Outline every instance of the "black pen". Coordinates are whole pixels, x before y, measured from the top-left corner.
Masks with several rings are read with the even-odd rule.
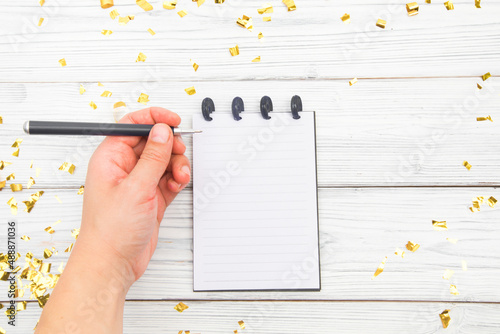
[[[31,135],[87,135],[110,136],[148,136],[153,126],[154,125],[148,124],[110,123],[71,122],[40,121],[26,121],[23,126],[24,132]],[[171,127],[174,135],[201,133],[201,130],[183,129]]]

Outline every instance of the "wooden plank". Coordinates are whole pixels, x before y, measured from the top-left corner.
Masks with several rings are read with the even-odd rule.
[[[183,93],[182,89],[192,83],[184,82],[158,82],[145,86],[134,83],[105,83],[105,87],[99,87],[95,84],[85,86],[87,90],[83,96],[78,93],[79,84],[0,84],[0,102],[4,124],[1,125],[0,158],[15,163],[0,172],[1,179],[15,171],[17,177],[16,182],[26,183],[30,176],[35,176],[36,167],[42,168],[34,189],[52,187],[78,187],[84,183],[88,160],[101,139],[97,137],[57,137],[24,135],[21,129],[24,121],[30,119],[49,120],[114,121],[112,105],[118,101],[126,101],[130,111],[146,107],[135,100],[142,91],[150,94],[149,106],[163,106],[180,113],[185,127],[191,127],[191,114],[200,112],[201,100],[207,96],[213,97],[217,113],[226,113],[230,118],[229,107],[233,96],[242,96],[246,105],[246,112],[258,112],[260,98],[266,94],[272,97],[275,110],[288,111],[291,95],[298,94],[302,97],[305,109],[317,111],[318,182],[321,187],[358,186],[500,185],[500,158],[497,153],[500,149],[498,122],[476,122],[475,117],[490,115],[495,119],[499,117],[500,95],[500,81],[491,79],[484,83],[486,87],[480,91],[475,88],[476,79],[461,79],[381,80],[362,80],[350,88],[346,81],[330,80],[310,81],[244,82],[196,83],[197,93],[194,97]],[[74,175],[58,171],[58,167],[65,161],[73,162],[77,167]],[[24,139],[19,157],[12,157],[11,144],[19,137]],[[188,157],[191,158],[191,137],[185,136]],[[111,98],[99,97],[106,88],[114,93]],[[469,171],[461,165],[465,159],[474,167]],[[94,111],[87,105],[91,100],[96,102],[98,109]],[[35,168],[28,169],[33,159]]]
[[[233,292],[193,293],[192,287],[192,191],[184,191],[168,209],[160,231],[160,238],[157,249],[144,276],[135,284],[128,295],[128,299],[211,299],[252,300],[256,299],[305,300],[395,300],[500,302],[500,258],[500,246],[496,236],[500,234],[499,211],[484,205],[480,213],[470,213],[471,197],[480,196],[500,198],[500,190],[495,188],[350,188],[346,189],[320,189],[319,197],[322,288],[321,292]],[[27,235],[32,238],[30,242],[18,241],[18,250],[22,255],[31,250],[37,258],[42,256],[44,248],[55,247],[60,253],[51,258],[54,269],[67,259],[68,254],[62,251],[74,241],[70,233],[71,229],[79,226],[82,200],[75,190],[48,190],[38,202],[30,214],[21,211],[24,205],[20,204],[18,236]],[[397,257],[394,252],[397,247],[403,249],[410,239],[422,245],[415,254],[407,251],[404,259]],[[3,190],[0,195],[0,216],[10,217],[9,207],[5,203],[12,194]],[[446,232],[433,231],[431,220],[446,220],[450,229]],[[372,275],[385,256],[389,256],[385,271],[372,281]],[[50,235],[42,230],[58,220],[63,221],[55,227],[56,232]],[[455,274],[449,281],[441,278],[445,269],[455,270]],[[449,284],[455,284],[460,292],[458,296],[450,295]],[[29,195],[27,190],[15,196],[19,203]],[[305,268],[291,268],[293,274],[308,274]],[[468,271],[461,271],[462,259],[468,262]],[[459,239],[457,244],[449,243],[446,238]],[[63,203],[59,204],[53,195],[58,195]]]
[[[134,4],[114,7],[123,15],[136,15],[135,19],[123,27],[109,18],[109,10],[103,10],[94,2],[88,1],[76,4],[47,3],[41,8],[35,4],[23,7],[4,6],[4,19],[0,24],[1,30],[9,32],[1,37],[0,68],[2,82],[149,81],[152,69],[167,80],[244,80],[285,78],[289,79],[395,77],[479,76],[489,71],[495,75],[499,68],[496,55],[500,52],[498,40],[498,3],[484,2],[479,10],[469,1],[457,2],[453,11],[447,11],[442,3],[420,5],[420,15],[408,17],[405,8],[406,1],[391,2],[383,1],[376,5],[360,2],[356,5],[336,5],[319,0],[298,3],[298,11],[287,12],[281,3],[276,3],[271,22],[263,22],[256,10],[262,4],[245,2],[220,5],[208,2],[199,8],[193,3],[179,4],[190,13],[181,19],[174,10],[163,10],[158,2],[154,11],[145,12]],[[236,19],[245,13],[254,17],[254,33],[236,26]],[[240,46],[240,55],[232,58],[227,50],[236,44]],[[345,13],[351,13],[352,24],[344,24],[339,18]],[[374,25],[379,17],[388,21],[386,30]],[[134,63],[140,51],[148,56],[146,63]],[[190,63],[191,58],[201,65],[195,74]],[[115,31],[111,36],[104,36],[100,33],[103,28]],[[68,65],[62,69],[57,61],[64,57]],[[47,18],[41,28],[37,25],[40,17]],[[257,64],[250,61],[259,55],[263,61]],[[265,37],[262,43],[256,36],[261,31]],[[150,27],[157,33],[153,37],[146,31]]]
[[[267,302],[260,301],[248,302],[186,302],[189,308],[181,314],[173,309],[176,302],[127,302],[124,311],[124,333],[177,333],[184,330],[190,330],[193,334],[232,333],[236,330],[240,333],[278,334],[299,333],[408,333],[421,334],[432,333],[491,334],[498,333],[500,326],[500,304],[436,303],[346,302]],[[26,310],[19,313],[16,328],[4,326],[4,318],[0,325],[7,329],[7,333],[30,333],[37,321],[41,312],[36,304],[30,303]],[[446,309],[450,310],[451,320],[447,329],[442,328],[439,314]],[[245,322],[245,330],[241,329],[238,323],[241,319]]]

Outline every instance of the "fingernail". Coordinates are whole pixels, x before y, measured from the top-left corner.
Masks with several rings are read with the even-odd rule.
[[[182,167],[181,170],[183,172],[187,175],[190,176],[190,168],[186,165]]]
[[[170,134],[170,132],[166,125],[161,124],[157,124],[159,125],[156,125],[152,128],[150,136],[152,141],[155,142],[163,144],[167,142],[169,138]]]

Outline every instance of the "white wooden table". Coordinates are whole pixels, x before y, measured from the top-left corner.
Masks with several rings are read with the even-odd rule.
[[[33,188],[14,194],[19,203],[38,189],[46,192],[29,215],[20,208],[18,234],[31,236],[31,242],[18,241],[19,253],[30,251],[41,258],[44,248],[55,247],[60,253],[52,257],[54,269],[69,256],[62,251],[73,241],[69,231],[79,226],[82,201],[76,190],[84,183],[87,162],[100,138],[28,137],[21,132],[25,119],[54,120],[113,121],[113,103],[123,100],[131,111],[145,107],[136,101],[141,92],[150,95],[148,106],[164,106],[180,114],[188,126],[194,113],[199,113],[203,97],[213,97],[217,112],[229,114],[232,97],[242,96],[248,112],[258,112],[259,98],[269,94],[277,110],[289,110],[290,96],[300,94],[306,110],[317,110],[317,130],[322,291],[318,292],[192,292],[192,186],[184,190],[168,210],[162,224],[158,248],[144,276],[131,289],[125,311],[125,333],[176,333],[182,329],[197,333],[230,333],[239,328],[237,321],[245,320],[247,333],[500,333],[500,212],[485,205],[475,214],[468,209],[474,196],[500,197],[500,131],[500,78],[500,1],[484,0],[481,9],[475,8],[473,0],[454,0],[455,9],[448,12],[442,2],[421,2],[418,16],[407,17],[404,0],[353,0],[346,4],[324,0],[296,0],[297,10],[289,13],[281,1],[271,0],[274,10],[271,22],[263,22],[257,11],[265,1],[228,0],[220,6],[209,0],[199,8],[189,0],[178,0],[177,11],[163,9],[160,1],[152,1],[155,10],[146,13],[131,0],[115,0],[116,6],[103,11],[96,0],[47,0],[42,8],[36,0],[4,1],[0,6],[0,112],[4,124],[0,125],[0,160],[14,162],[0,172],[0,180],[15,171],[16,182],[25,184],[36,168],[42,168]],[[6,317],[0,317],[0,326],[12,333],[30,333],[42,310],[32,302],[19,315],[16,330],[6,325]],[[8,187],[0,191],[1,241],[5,245],[6,221],[11,215],[6,202],[13,195]],[[403,248],[409,239],[421,244],[420,250],[400,258],[393,254],[396,248]],[[254,17],[254,33],[237,26],[235,20],[243,14]],[[115,8],[122,16],[135,14],[135,19],[122,27],[108,15]],[[431,220],[447,220],[449,231],[440,232],[432,230]],[[64,160],[77,165],[74,176],[57,170]],[[438,314],[450,308],[451,324],[443,330]],[[384,256],[388,257],[385,271],[374,280],[370,279]],[[24,138],[19,157],[11,157],[14,139]],[[172,308],[181,300],[191,308],[180,314]],[[43,230],[57,220],[62,221],[51,236]],[[238,43],[241,55],[231,58],[228,49]],[[0,282],[0,301],[6,302],[6,282]],[[374,27],[378,17],[387,20],[386,30]],[[456,272],[450,281],[441,278],[446,268]],[[189,97],[183,89],[195,85],[197,93]],[[477,122],[475,118],[489,115],[495,122]],[[339,20],[344,13],[351,14],[351,25]],[[450,283],[458,286],[458,297],[449,293]],[[140,51],[147,56],[146,62],[134,62]],[[480,76],[489,71],[494,76],[483,83]],[[189,13],[182,19],[175,13],[183,8]],[[112,98],[99,97],[104,90],[112,91]],[[201,65],[195,74],[189,59]],[[461,165],[465,159],[473,165],[470,171]],[[356,76],[360,81],[351,87],[347,82]],[[65,57],[68,66],[62,68],[57,61]],[[112,36],[101,35],[103,29],[113,30]],[[462,260],[467,261],[468,271],[462,271]],[[36,26],[40,17],[46,18],[41,27]],[[259,42],[257,32],[262,32],[266,38]],[[189,158],[192,143],[186,138]],[[151,28],[157,33],[152,37],[146,29]],[[250,61],[260,55],[261,63]],[[80,96],[80,84],[87,90]],[[91,110],[90,100],[99,107]],[[459,239],[454,245],[446,238]],[[478,91],[476,82],[486,87]]]

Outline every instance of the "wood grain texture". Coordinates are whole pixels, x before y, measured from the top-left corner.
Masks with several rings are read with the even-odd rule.
[[[192,334],[231,333],[236,329],[239,333],[271,334],[341,333],[353,333],[396,334],[405,333],[418,334],[439,333],[482,334],[496,334],[500,316],[500,305],[496,304],[415,303],[365,302],[336,302],[332,303],[312,302],[185,302],[190,308],[180,314],[173,309],[178,301],[170,302],[127,302],[125,306],[124,321],[124,334],[147,333],[177,333],[183,330],[190,330]],[[8,333],[29,333],[35,325],[40,313],[38,305],[32,303],[19,314],[18,326],[14,330],[7,326]],[[451,320],[448,328],[443,330],[439,316],[444,309],[450,309]],[[237,323],[244,320],[246,329],[242,330]],[[3,319],[0,326],[4,326]]]
[[[145,274],[131,289],[127,299],[156,299],[257,300],[261,299],[298,300],[406,300],[500,302],[500,256],[498,211],[485,206],[479,214],[468,211],[473,196],[500,196],[500,190],[492,188],[457,188],[453,189],[429,188],[357,188],[351,189],[321,189],[319,193],[321,273],[322,288],[321,292],[193,292],[192,279],[192,192],[184,191],[168,209],[160,230],[160,239],[155,253]],[[74,241],[70,233],[71,229],[79,227],[82,197],[76,194],[76,190],[48,190],[38,202],[31,213],[20,212],[18,234],[31,236],[30,242],[19,241],[18,248],[22,255],[31,250],[36,256],[42,256],[44,248],[54,246],[61,253],[51,258],[55,269],[69,254],[61,252]],[[395,248],[403,248],[410,239],[422,245],[416,253],[407,252],[404,260],[394,255]],[[449,228],[447,232],[433,231],[431,221],[433,220],[447,220]],[[370,279],[385,255],[389,258],[384,272],[375,279]],[[299,268],[291,268],[293,275],[307,275],[307,258]],[[42,230],[58,220],[63,221],[55,227],[56,233],[50,235]],[[446,268],[456,272],[450,281],[441,278]],[[461,293],[458,297],[449,293],[449,284],[455,284]],[[0,202],[4,203],[11,197],[11,192],[1,192]],[[9,216],[8,205],[0,205],[0,215]],[[461,271],[461,260],[467,260],[469,271]],[[15,196],[18,202],[29,194],[27,190]],[[450,244],[445,238],[459,239],[457,244]],[[63,203],[59,204],[53,195],[58,195]]]

